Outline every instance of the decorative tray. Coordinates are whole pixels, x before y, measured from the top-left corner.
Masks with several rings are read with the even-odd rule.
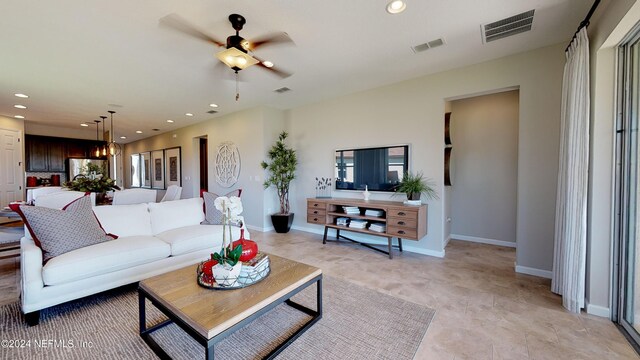
[[[260,282],[270,274],[270,261],[267,256],[266,262],[256,267],[247,266],[243,264],[243,268],[236,280],[231,286],[223,286],[217,283],[213,277],[213,276],[203,273],[202,268],[207,261],[200,262],[197,268],[197,281],[200,286],[210,289],[221,290],[230,290],[243,288]]]

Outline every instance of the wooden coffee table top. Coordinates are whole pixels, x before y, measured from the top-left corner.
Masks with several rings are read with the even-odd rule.
[[[139,287],[148,293],[150,297],[159,302],[203,336],[210,339],[273,302],[282,296],[302,285],[322,273],[321,269],[269,254],[271,270],[270,275],[260,282],[245,288],[233,290],[216,290],[206,289],[198,285],[196,279],[197,264],[160,275],[141,281]]]

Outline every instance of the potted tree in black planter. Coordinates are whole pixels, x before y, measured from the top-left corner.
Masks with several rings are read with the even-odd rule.
[[[297,159],[295,150],[286,146],[284,142],[288,135],[284,130],[279,136],[278,140],[271,148],[268,152],[268,160],[261,163],[262,168],[268,170],[270,173],[269,177],[265,180],[264,184],[265,190],[273,185],[276,188],[280,204],[280,212],[271,215],[272,223],[277,233],[285,233],[289,231],[293,222],[294,214],[290,213],[289,194],[290,183],[295,177],[295,172],[297,164]]]

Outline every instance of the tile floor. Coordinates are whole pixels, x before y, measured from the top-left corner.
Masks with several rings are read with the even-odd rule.
[[[456,241],[451,241],[446,250],[446,257],[442,259],[409,253],[397,254],[392,261],[384,255],[354,244],[343,243],[322,245],[321,236],[293,230],[288,234],[262,233],[253,230],[251,234],[263,250],[321,267],[326,274],[337,277],[435,309],[436,315],[421,344],[415,359],[640,359],[614,325],[607,319],[584,314],[574,315],[563,310],[560,298],[549,291],[550,280],[514,273],[515,249]],[[15,301],[18,297],[19,262],[18,258],[0,260],[0,305]]]

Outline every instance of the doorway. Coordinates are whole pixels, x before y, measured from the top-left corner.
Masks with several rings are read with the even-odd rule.
[[[200,190],[208,191],[208,140],[205,136],[199,139],[199,172]]]

